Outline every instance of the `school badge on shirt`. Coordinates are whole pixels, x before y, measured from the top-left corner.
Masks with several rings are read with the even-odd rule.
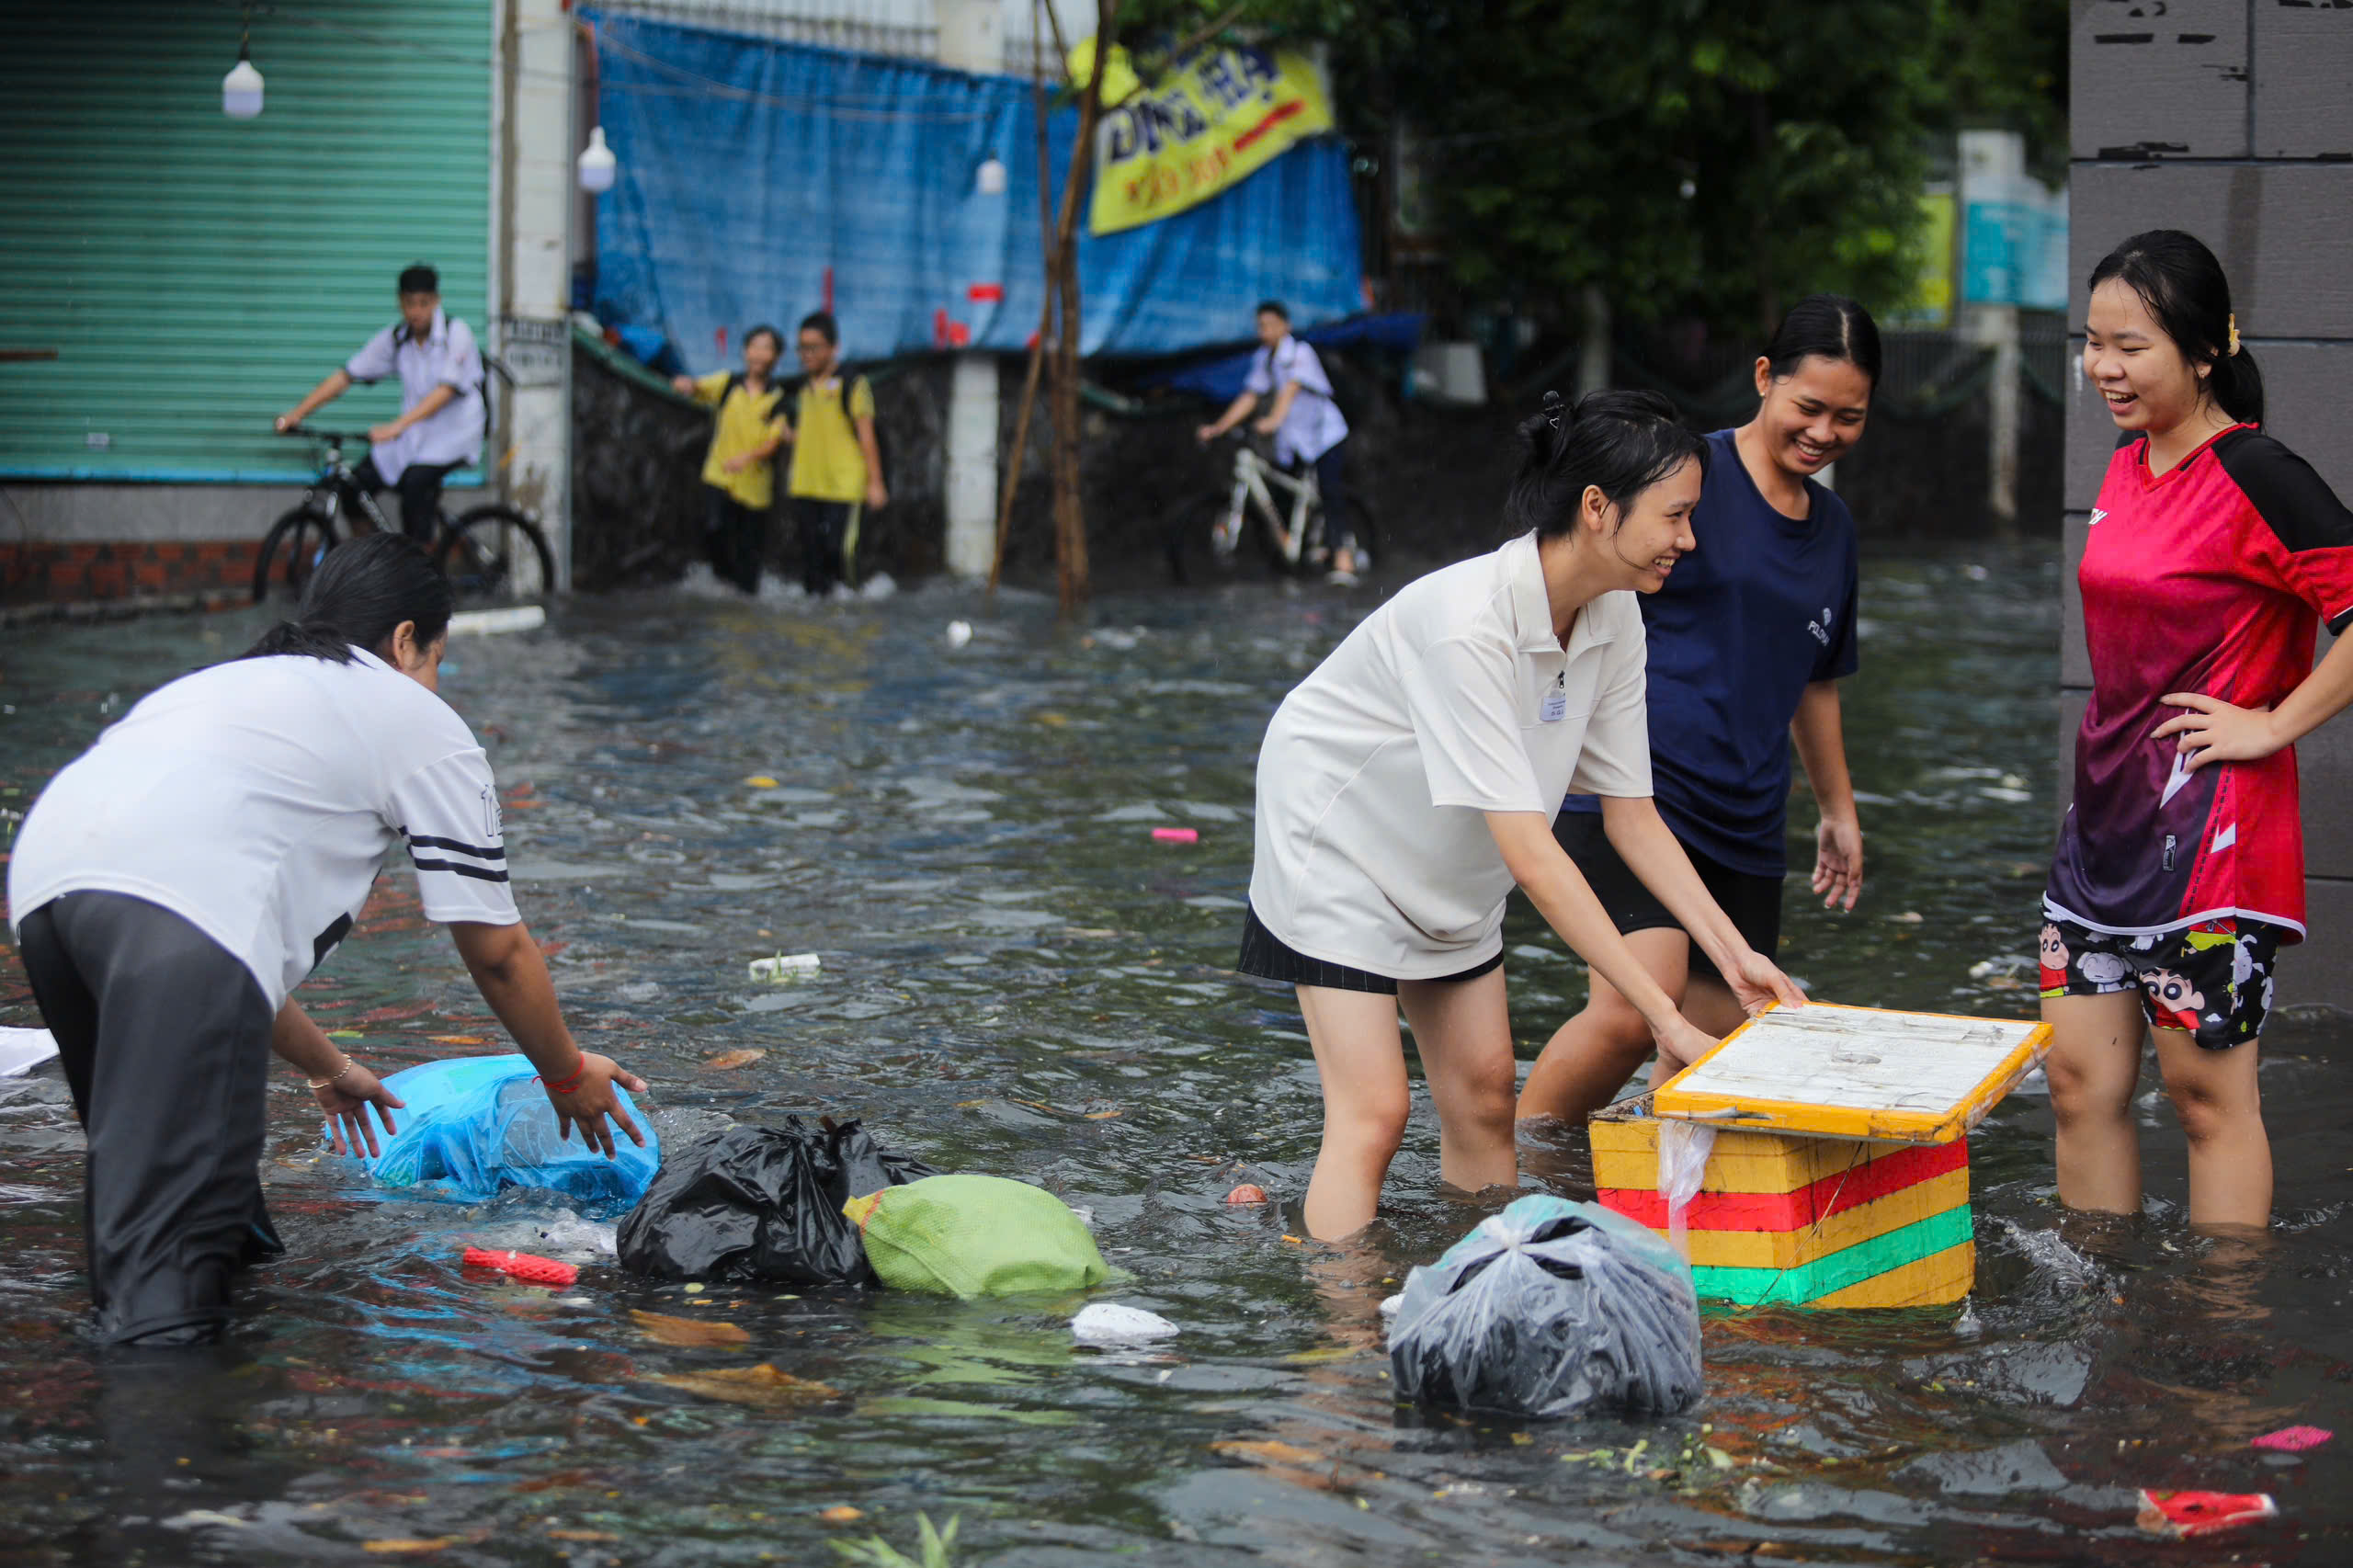
[[[1543,697],[1540,710],[1540,722],[1546,723],[1559,722],[1565,717],[1567,706],[1565,688],[1565,671],[1556,673],[1553,687]]]

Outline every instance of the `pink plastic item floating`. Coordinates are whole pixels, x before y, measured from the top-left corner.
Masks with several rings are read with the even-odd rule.
[[[1189,827],[1156,827],[1152,830],[1152,837],[1158,842],[1179,844],[1196,844],[1199,839],[1199,830]]]
[[[2251,1440],[2251,1446],[2257,1449],[2286,1452],[2300,1452],[2318,1447],[2333,1439],[2333,1432],[2312,1426],[2297,1425],[2257,1437]]]
[[[578,1269],[574,1266],[534,1255],[510,1251],[494,1251],[470,1246],[465,1249],[462,1260],[465,1266],[492,1268],[529,1283],[550,1286],[570,1286],[577,1280]]]
[[[2181,1540],[2221,1533],[2263,1518],[2276,1517],[2279,1510],[2269,1494],[2230,1494],[2209,1492],[2174,1492],[2144,1490],[2139,1493],[2141,1506],[2136,1523],[2145,1532]]]

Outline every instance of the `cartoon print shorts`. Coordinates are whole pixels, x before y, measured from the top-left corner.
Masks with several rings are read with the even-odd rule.
[[[2154,936],[2126,936],[2096,931],[2075,922],[2049,919],[2047,911],[2039,943],[2041,996],[2108,994],[2138,989],[2151,1027],[2188,1031],[2201,1049],[2228,1050],[2259,1036],[2273,1001],[2275,963],[2282,928],[2265,923],[2221,918]]]

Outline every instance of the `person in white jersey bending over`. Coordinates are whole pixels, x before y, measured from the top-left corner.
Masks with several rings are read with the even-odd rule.
[[[53,1035],[86,1137],[85,1246],[98,1337],[107,1344],[197,1344],[220,1335],[235,1269],[279,1249],[260,1190],[267,1059],[272,1051],[303,1073],[341,1147],[378,1149],[369,1108],[389,1134],[402,1104],[368,1068],[344,1055],[289,994],[350,932],[388,856],[405,851],[428,919],[446,924],[483,996],[535,1065],[563,1130],[611,1154],[608,1115],[640,1145],[644,1142],[610,1085],[645,1086],[606,1057],[580,1051],[563,1023],[544,962],[511,897],[495,785],[475,736],[437,692],[452,599],[448,583],[413,540],[382,532],[340,545],[324,558],[304,594],[299,620],[270,631],[244,657],[178,678],[148,696],[51,781],[25,818],[8,869],[8,903],[37,1005]]]
[[[1238,969],[1296,986],[1325,1099],[1322,1144],[1305,1199],[1305,1227],[1319,1240],[1343,1237],[1370,1221],[1411,1106],[1397,1017],[1403,1004],[1438,1114],[1443,1179],[1462,1189],[1516,1184],[1515,1062],[1502,966],[1502,918],[1515,883],[1569,946],[1629,998],[1665,1049],[1688,1061],[1714,1043],[1687,1020],[1635,957],[1551,830],[1569,791],[1599,794],[1611,845],[1718,966],[1745,1008],[1803,1000],[1781,971],[1750,947],[1707,890],[1650,798],[1643,622],[1633,595],[1656,592],[1694,542],[1688,520],[1700,496],[1707,450],[1656,394],[1601,391],[1566,410],[1554,396],[1519,432],[1529,449],[1506,508],[1515,537],[1499,550],[1419,578],[1367,618],[1278,709],[1258,755],[1254,873]]]

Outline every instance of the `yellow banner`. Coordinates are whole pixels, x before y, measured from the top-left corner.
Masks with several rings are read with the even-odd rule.
[[[1123,101],[1108,91],[1097,132],[1090,228],[1097,235],[1132,228],[1193,207],[1242,180],[1301,140],[1332,129],[1333,119],[1326,86],[1312,58],[1303,53],[1214,45],[1188,55],[1154,86],[1138,85]],[[1107,90],[1124,64],[1117,51],[1105,70]]]

